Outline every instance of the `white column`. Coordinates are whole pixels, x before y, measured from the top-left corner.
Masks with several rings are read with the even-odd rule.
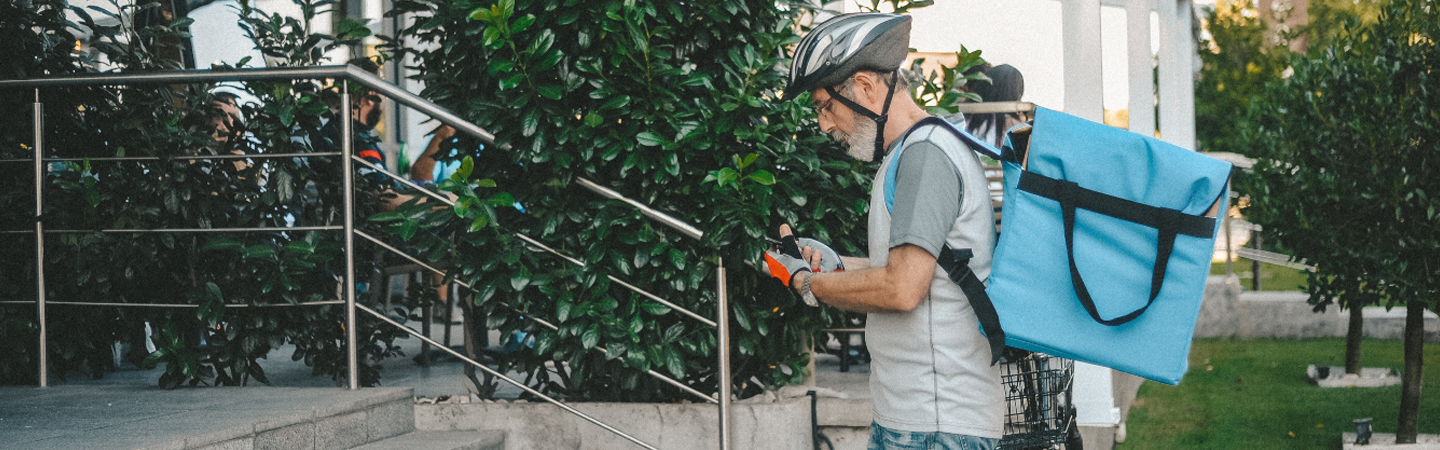
[[[1061,0],[1064,67],[1064,109],[1066,113],[1103,124],[1103,71],[1100,8],[1099,0]],[[1119,423],[1115,411],[1110,369],[1084,363],[1076,363],[1073,398],[1077,409],[1077,424],[1087,427],[1112,427]]]
[[[1155,0],[1126,0],[1129,100],[1129,130],[1147,136],[1153,136],[1155,129],[1155,116],[1154,55],[1151,50],[1150,37],[1150,17],[1154,7]]]
[[[1179,107],[1176,142],[1183,142],[1182,147],[1193,150],[1199,150],[1195,127],[1195,104],[1194,89],[1195,77],[1199,69],[1198,53],[1192,27],[1194,4],[1193,0],[1179,0],[1177,4],[1177,18],[1179,47],[1183,52],[1176,63],[1182,66],[1178,88]]]
[[[1194,101],[1193,94],[1194,46],[1191,35],[1191,3],[1186,0],[1158,0],[1157,5],[1160,26],[1159,85],[1160,132],[1162,140],[1187,149],[1195,149]]]
[[[1120,410],[1115,405],[1113,392],[1112,369],[1082,362],[1075,362],[1073,399],[1076,407],[1076,423],[1082,427],[1100,427],[1105,428],[1117,426],[1120,421]]]
[[[1100,0],[1062,0],[1062,27],[1064,67],[1064,111],[1069,114],[1097,122],[1104,122],[1103,90],[1103,58],[1101,38]]]

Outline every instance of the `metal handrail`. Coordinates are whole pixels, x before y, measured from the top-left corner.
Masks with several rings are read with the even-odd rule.
[[[584,187],[605,197],[622,201],[639,210],[643,215],[672,228],[696,240],[702,239],[704,233],[692,225],[656,210],[635,200],[625,197],[617,192],[582,177],[577,177],[576,181]]]
[[[69,229],[45,230],[45,234],[81,234],[102,233],[106,234],[145,233],[224,233],[257,232],[324,231],[344,230],[344,226],[296,226],[294,227],[261,227],[239,228],[178,228],[156,229],[93,229],[89,230]],[[15,230],[0,231],[0,234],[33,233],[33,231]]]
[[[423,112],[445,124],[482,139],[487,144],[494,144],[494,136],[478,126],[441,107],[359,68],[348,65],[266,68],[251,68],[228,70],[190,70],[132,73],[96,73],[72,74],[41,78],[16,80],[0,80],[0,89],[11,88],[34,88],[62,86],[213,83],[225,81],[292,80],[301,79],[346,79],[355,81],[372,90],[383,94],[399,103]]]
[[[337,156],[342,156],[343,152],[313,152],[309,153],[271,153],[249,154],[199,155],[169,156],[164,157],[158,156],[126,157],[81,157],[59,158],[43,158],[43,162],[77,162],[84,161],[97,162],[108,161],[112,162],[135,161],[189,160],[199,160],[250,159],[268,159],[302,157]],[[0,163],[33,162],[33,159],[0,159]]]
[[[48,300],[44,303],[52,305],[122,307],[161,308],[197,308],[201,305],[193,304],[171,304],[137,303],[97,302],[77,302]],[[228,308],[252,308],[284,307],[305,306],[340,305],[346,304],[345,300],[327,300],[309,302],[266,304],[238,304],[226,303],[221,306]],[[0,301],[0,304],[34,304],[34,301]]]
[[[494,136],[480,127],[429,101],[354,66],[334,66],[240,69],[219,71],[199,70],[134,73],[89,73],[20,80],[0,80],[0,89],[34,88],[34,158],[27,160],[0,160],[4,162],[33,161],[35,173],[35,214],[39,219],[43,210],[44,148],[44,113],[39,88],[60,86],[205,83],[227,81],[284,80],[331,78],[341,80],[341,105],[350,103],[349,82],[354,81],[399,103],[426,114],[442,123],[480,139],[486,145],[495,145]],[[346,258],[344,297],[348,349],[349,389],[358,389],[357,322],[357,311],[363,310],[457,356],[487,372],[492,370],[357,303],[355,293],[354,236],[361,233],[354,228],[353,174],[355,161],[374,166],[353,156],[342,159],[344,202],[344,251]],[[613,277],[609,279],[717,328],[719,369],[718,388],[720,447],[724,450],[731,448],[730,397],[728,339],[728,320],[710,321]],[[47,387],[47,379],[46,304],[97,305],[83,302],[53,302],[45,299],[44,259],[44,219],[35,221],[37,277],[37,310],[39,321],[39,386]],[[586,179],[576,177],[580,185],[605,197],[625,202],[652,219],[695,239],[704,237],[697,228]],[[728,318],[726,277],[723,259],[717,259],[717,318]],[[541,394],[556,405],[647,448],[655,448]],[[341,120],[341,155],[352,147],[351,120]],[[230,159],[266,157],[257,155],[179,157],[170,159]],[[95,161],[160,160],[160,157],[104,157],[88,159]],[[537,395],[531,388],[496,373],[501,378]],[[453,206],[453,202],[427,190],[419,190]],[[162,232],[166,230],[104,230],[108,232]],[[413,187],[420,187],[382,169],[387,175]],[[698,392],[671,379],[672,383],[694,394]],[[531,239],[524,239],[529,243],[559,254]],[[87,158],[57,158],[58,161],[83,160]],[[329,304],[325,301],[306,304]],[[267,157],[289,157],[276,154]],[[572,262],[579,261],[559,255]]]
[[[425,263],[414,257],[409,255],[398,249],[367,233],[356,230],[356,234],[361,237],[397,256],[401,257],[434,274],[445,276],[446,272]],[[650,369],[647,374],[682,390],[704,401],[714,403],[718,401],[705,394],[694,389],[680,382]],[[542,319],[527,315],[527,319],[537,323],[551,331],[558,331],[559,327]],[[457,285],[474,293],[480,292],[467,282],[458,279],[451,281]],[[602,347],[597,346],[590,349],[604,353],[608,351]],[[502,301],[500,304],[508,309],[517,310],[509,304]]]
[[[607,275],[608,279],[621,285],[634,292],[664,305],[713,328],[719,325],[716,322],[633,285],[612,275]],[[357,156],[351,155],[354,161],[405,185],[420,190],[428,196],[451,207],[455,205],[454,201],[444,196],[426,189],[387,170]],[[587,266],[584,262],[564,254],[530,237],[520,233],[513,233],[512,235],[544,251],[559,257],[568,262],[583,267]],[[649,216],[654,213],[657,221],[669,220],[678,225],[690,228],[697,237],[703,234],[689,225],[662,213],[647,208],[641,212]],[[610,192],[626,203],[634,205],[639,204],[610,190]],[[584,182],[593,183],[580,177],[576,179]],[[686,231],[680,228],[676,230]]]
[[[1029,102],[1012,101],[1010,102],[975,102],[961,103],[957,105],[959,112],[967,114],[1027,114],[1035,112],[1036,104]]]
[[[357,305],[357,308],[366,312],[381,320],[390,324],[433,346],[437,347],[491,375],[515,385],[525,391],[609,431],[645,448],[652,450],[658,450],[657,448],[554,399],[547,396],[523,384],[448,347],[370,308],[363,305]]]
[[[494,135],[448,110],[366,71],[350,65],[330,66],[266,68],[252,68],[228,70],[192,70],[134,73],[74,74],[32,79],[0,80],[0,89],[93,85],[210,83],[226,81],[285,80],[330,78],[352,80],[399,103],[428,115],[443,123],[480,139],[486,145],[496,145]],[[647,216],[688,236],[700,239],[704,234],[693,226],[626,197],[589,180],[576,178],[582,186],[601,195],[631,204]],[[265,154],[257,154],[250,157],[263,157]]]

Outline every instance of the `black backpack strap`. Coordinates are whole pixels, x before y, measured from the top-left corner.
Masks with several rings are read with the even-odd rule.
[[[985,290],[985,285],[968,266],[968,262],[974,256],[971,249],[953,250],[947,245],[942,248],[937,262],[946,272],[951,280],[962,289],[978,319],[989,344],[992,357],[991,365],[997,364],[1005,347],[1005,334],[1001,327],[996,309]]]
[[[991,365],[998,363],[1005,348],[1005,335],[1001,327],[996,309],[985,290],[985,285],[974,273],[967,264],[973,256],[973,251],[969,249],[954,250],[945,244],[937,259],[937,264],[945,270],[950,279],[962,289],[978,319],[990,346],[992,358]],[[934,125],[948,131],[967,144],[974,151],[996,160],[1003,160],[1000,150],[968,133],[940,117],[930,116],[919,121],[902,135],[902,139],[925,125]]]

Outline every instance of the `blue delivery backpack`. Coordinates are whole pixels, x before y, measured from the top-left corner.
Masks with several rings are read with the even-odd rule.
[[[967,295],[997,358],[1003,345],[1096,364],[1173,385],[1178,383],[1187,370],[1189,349],[1210,266],[1220,213],[1226,211],[1231,164],[1145,136],[1039,107],[1032,122],[1011,128],[1000,151],[939,118],[928,118],[920,123],[942,125],[979,152],[1001,162],[1004,173],[1002,227],[987,286],[968,270],[969,250],[944,248],[938,262]],[[894,174],[886,174],[886,198],[890,198]]]

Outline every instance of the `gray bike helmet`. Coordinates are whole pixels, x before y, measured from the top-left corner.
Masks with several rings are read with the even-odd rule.
[[[791,66],[790,76],[781,101],[788,101],[803,93],[824,88],[836,100],[859,114],[875,121],[878,129],[874,153],[877,160],[883,153],[884,128],[894,91],[893,86],[888,92],[881,111],[876,113],[839,94],[834,88],[856,72],[866,70],[891,74],[891,86],[898,75],[898,68],[907,55],[911,23],[910,16],[882,13],[856,13],[837,16],[819,25],[798,44]]]
[[[852,13],[834,17],[817,26],[797,45],[789,77],[782,101],[789,101],[803,93],[840,84],[853,74],[861,70],[870,70],[882,73],[894,72],[907,56],[911,22],[910,16],[880,13]]]

